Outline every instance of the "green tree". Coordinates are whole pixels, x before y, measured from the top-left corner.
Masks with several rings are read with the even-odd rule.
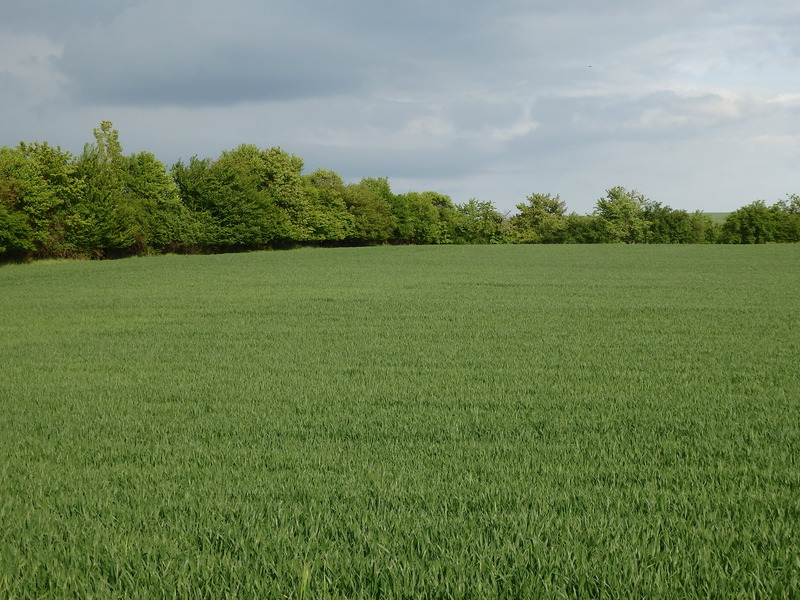
[[[304,176],[305,190],[309,215],[307,220],[309,231],[306,239],[310,241],[326,241],[335,242],[343,240],[350,235],[353,229],[353,216],[347,209],[345,198],[346,192],[344,182],[339,174],[325,169],[319,169],[308,175]]]
[[[396,220],[396,224],[392,237],[394,241],[412,244],[429,244],[448,243],[450,234],[447,220],[450,215],[449,210],[453,207],[449,197],[430,191],[425,192],[410,192],[394,197],[392,213]]]
[[[109,121],[104,121],[94,131],[95,142],[86,145],[77,162],[77,173],[85,185],[84,194],[67,219],[67,237],[70,245],[79,250],[89,252],[96,256],[101,256],[109,251],[122,250],[132,250],[137,241],[137,225],[135,219],[135,208],[129,204],[130,198],[125,195],[125,175],[126,163],[119,140],[118,132]]]
[[[223,245],[227,237],[224,228],[219,219],[216,207],[216,199],[223,196],[222,184],[210,173],[213,162],[210,158],[200,159],[196,155],[190,159],[188,165],[179,160],[171,169],[171,174],[178,190],[182,202],[189,212],[194,231],[192,248],[208,248]]]
[[[709,216],[699,211],[691,214],[684,210],[676,210],[657,202],[647,201],[642,205],[642,215],[648,225],[644,233],[646,243],[714,243],[718,236],[718,228]]]
[[[82,181],[77,177],[73,156],[69,153],[45,143],[36,142],[29,144],[23,142],[16,148],[0,148],[0,199],[9,215],[22,215],[10,219],[14,225],[16,245],[23,239],[19,236],[25,231],[23,246],[35,256],[67,256],[74,250],[66,239],[66,219],[73,206],[83,195]]]
[[[29,251],[34,250],[34,244],[31,238],[32,234],[25,215],[23,213],[9,209],[0,198],[0,255],[24,255]]]
[[[314,239],[314,217],[305,182],[301,176],[302,160],[277,148],[262,150],[255,145],[243,144],[235,149],[222,152],[217,160],[192,158],[187,166],[180,161],[171,170],[184,203],[193,213],[205,244],[223,247],[263,247],[275,244]]]
[[[684,233],[681,239],[682,243],[716,243],[719,239],[721,232],[721,228],[719,224],[715,223],[709,215],[698,210],[692,213],[687,213],[683,226]]]
[[[269,188],[271,181],[266,158],[255,145],[241,145],[235,149],[223,152],[208,171],[213,183],[206,188],[214,193],[206,199],[206,208],[214,217],[221,235],[220,243],[225,246],[262,246],[290,237],[290,225],[288,215],[275,203]]]
[[[75,250],[68,242],[66,236],[66,218],[85,193],[84,184],[77,175],[74,155],[57,147],[53,147],[46,143],[35,142],[31,144],[20,143],[18,150],[24,156],[26,168],[23,175],[26,181],[24,197],[21,206],[26,213],[32,230],[37,256],[68,256]]]
[[[646,197],[634,190],[628,190],[620,186],[607,190],[607,195],[596,202],[595,215],[599,218],[604,234],[603,242],[622,243],[640,243],[646,241],[646,232],[648,228],[648,224],[643,215],[643,208],[648,201]]]
[[[779,201],[775,206],[780,214],[779,218],[780,220],[778,237],[780,241],[789,243],[796,242],[800,242],[800,195],[792,194],[787,197],[787,199]]]
[[[462,205],[455,205],[459,217],[456,221],[454,239],[456,243],[471,244],[493,244],[505,242],[504,218],[502,214],[497,211],[493,203],[489,201],[479,201],[475,199],[471,199]]]
[[[384,243],[391,239],[396,226],[397,220],[392,211],[393,196],[387,178],[364,178],[357,184],[350,184],[345,187],[345,203],[353,219],[353,225],[348,239],[354,242],[365,243]]]
[[[605,224],[596,215],[583,215],[573,212],[566,216],[565,221],[564,243],[581,244],[588,244],[603,243],[606,237],[605,228]]]
[[[214,181],[209,172],[213,161],[209,158],[200,159],[194,155],[187,164],[180,160],[171,167],[171,174],[176,185],[183,203],[190,211],[199,212],[207,209],[211,202],[210,197],[215,194],[216,190],[212,189]]]
[[[449,196],[433,191],[427,191],[420,194],[436,209],[438,214],[436,228],[431,243],[442,244],[449,244],[454,242],[456,226],[461,216],[458,212],[455,205]]]
[[[104,121],[94,132],[95,142],[87,145],[77,163],[76,172],[81,179],[82,193],[65,219],[65,237],[75,249],[101,256],[110,251],[116,253],[141,254],[159,250],[182,248],[195,244],[199,236],[199,226],[182,202],[178,187],[161,162],[151,152],[142,152],[129,156],[123,154],[118,132],[109,121]]]
[[[25,159],[20,150],[2,146],[0,150],[0,254],[19,254],[34,250],[34,234],[30,226],[27,214],[23,211],[22,206],[25,195],[26,182],[24,172],[26,168]]]
[[[306,241],[318,239],[318,233],[314,230],[318,223],[319,213],[315,212],[305,192],[305,186],[302,178],[303,162],[300,158],[277,147],[260,151],[265,163],[264,182],[269,200],[285,215],[285,226],[286,230],[278,240],[287,241]]]
[[[562,243],[565,239],[566,227],[567,223],[565,218],[566,206],[558,195],[542,194],[537,193],[529,196],[526,203],[518,204],[519,214],[512,216],[510,220],[510,225],[515,241],[522,243]]]
[[[143,251],[153,248],[159,249],[182,248],[195,245],[199,238],[199,226],[193,220],[190,212],[181,200],[178,188],[175,182],[168,174],[164,165],[150,152],[141,152],[126,158],[123,182],[125,202],[133,212],[135,224],[134,242]]]
[[[757,200],[732,212],[727,216],[722,228],[723,234],[722,239],[725,243],[744,244],[764,243],[780,241],[780,230],[782,218],[780,207],[776,206],[768,207],[764,200]]]

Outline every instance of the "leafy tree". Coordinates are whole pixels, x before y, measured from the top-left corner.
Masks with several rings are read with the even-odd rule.
[[[444,219],[449,217],[449,210],[453,208],[449,197],[431,191],[427,192],[410,192],[394,197],[392,213],[396,220],[395,229],[392,238],[396,241],[405,243],[430,244],[447,243],[449,237],[448,222]]]
[[[780,213],[779,238],[781,242],[800,242],[800,195],[793,194],[788,196],[786,200],[779,201],[775,206]]]
[[[208,209],[218,223],[221,236],[220,243],[225,246],[246,246],[267,245],[272,242],[290,237],[290,225],[288,216],[275,202],[269,190],[271,179],[268,173],[268,164],[260,150],[255,145],[242,145],[232,151],[224,151],[212,165],[209,171],[212,182],[208,189],[214,193],[206,199]]]
[[[136,225],[135,241],[142,250],[153,248],[180,248],[194,245],[199,240],[199,229],[191,214],[181,200],[178,187],[173,179],[168,175],[164,165],[150,152],[141,152],[126,158],[124,178],[124,195],[127,205],[131,208]]]
[[[210,248],[221,244],[226,237],[223,232],[223,228],[217,216],[215,199],[221,197],[223,192],[221,185],[211,173],[212,160],[208,158],[201,159],[194,155],[189,161],[188,165],[180,161],[172,166],[171,173],[182,202],[189,212],[194,231],[192,246]]]
[[[764,243],[780,241],[781,211],[779,206],[768,207],[763,200],[757,200],[730,213],[727,217],[722,227],[723,233],[723,241],[727,243],[742,244]]]
[[[172,173],[184,202],[194,214],[201,231],[201,237],[206,243],[224,247],[261,247],[273,244],[313,239],[313,217],[305,182],[301,176],[302,160],[277,148],[262,150],[255,145],[243,144],[233,150],[223,152],[216,161],[192,158],[188,166],[180,162],[173,167]]]
[[[581,244],[586,244],[603,243],[605,240],[605,224],[601,221],[599,217],[592,215],[583,215],[573,212],[566,216],[565,221],[564,243]]]
[[[454,241],[463,244],[493,244],[505,242],[504,218],[502,214],[498,212],[492,202],[471,199],[462,205],[456,205],[456,210],[459,216],[455,224]]]
[[[717,243],[720,237],[721,227],[708,215],[699,210],[686,215],[684,222],[682,243]]]
[[[453,242],[455,234],[455,228],[460,216],[452,200],[449,196],[432,191],[427,191],[420,194],[436,209],[438,214],[436,230],[431,243],[442,244],[449,244]]]
[[[66,218],[71,208],[83,194],[82,183],[75,173],[74,157],[69,153],[45,143],[36,142],[31,144],[22,143],[16,148],[0,148],[0,199],[8,216],[4,219],[13,225],[15,245],[18,251],[24,249],[36,256],[68,256],[73,249],[65,238]]]
[[[83,180],[85,187],[83,196],[67,219],[67,236],[71,245],[79,250],[90,252],[94,255],[101,255],[110,250],[131,250],[137,241],[137,225],[135,219],[135,208],[129,204],[130,198],[125,195],[125,174],[126,162],[122,152],[117,131],[109,121],[104,121],[94,131],[95,143],[86,145],[77,162],[77,174]]]
[[[182,202],[176,182],[168,174],[165,167],[152,153],[142,152],[129,156],[123,154],[118,133],[107,120],[94,130],[95,144],[87,144],[77,163],[76,171],[83,185],[81,198],[75,202],[65,221],[66,237],[73,248],[96,254],[115,252],[143,254],[158,249],[187,247],[197,242],[200,227]]]
[[[644,233],[644,241],[647,243],[675,243],[680,241],[685,212],[676,211],[669,207],[657,202],[647,202],[642,207],[642,216],[648,225]]]
[[[14,254],[25,253],[34,249],[33,235],[27,220],[27,216],[23,213],[14,209],[7,200],[10,191],[8,187],[9,182],[0,180],[0,254]]]
[[[277,240],[290,241],[306,241],[319,238],[314,228],[319,218],[318,212],[312,215],[313,210],[308,201],[302,176],[303,162],[299,157],[288,153],[277,147],[261,151],[265,164],[264,180],[269,200],[286,216],[286,232]]]
[[[194,212],[206,210],[210,204],[209,196],[216,192],[212,188],[212,179],[209,172],[213,161],[209,158],[201,159],[194,155],[186,165],[181,159],[171,167],[171,173],[183,202],[188,209]]]
[[[595,214],[600,220],[600,224],[603,229],[605,242],[637,243],[644,242],[648,224],[643,215],[643,208],[648,201],[646,197],[634,190],[628,190],[621,186],[607,190],[607,195],[596,202]]]
[[[794,194],[789,194],[787,200],[780,201],[779,204],[784,211],[790,214],[796,215],[800,215],[800,195]]]
[[[386,178],[364,178],[357,184],[350,184],[345,187],[345,203],[353,219],[353,226],[348,237],[351,241],[363,243],[383,243],[390,240],[396,226],[397,219],[392,213],[393,196]]]
[[[66,220],[73,208],[85,194],[84,184],[77,175],[74,156],[70,153],[44,143],[35,142],[31,144],[20,143],[18,150],[24,158],[26,167],[23,176],[26,182],[21,208],[26,212],[32,230],[37,256],[68,256],[75,250],[66,240]]]
[[[717,238],[717,228],[710,217],[699,211],[691,214],[684,210],[675,210],[658,202],[646,201],[642,207],[642,216],[648,224],[644,234],[646,243],[704,243],[715,242]]]
[[[549,194],[532,194],[527,199],[527,203],[518,204],[517,209],[521,212],[510,219],[512,234],[516,241],[523,243],[561,243],[565,240],[566,226],[566,206],[557,194],[554,198]]]
[[[23,211],[21,206],[25,193],[26,182],[23,175],[26,166],[24,156],[16,149],[5,147],[0,147],[0,254],[28,252],[34,249],[33,232],[29,224],[27,214]]]
[[[308,206],[308,221],[309,233],[306,239],[310,241],[341,241],[350,235],[353,229],[353,216],[347,209],[345,198],[346,190],[341,176],[333,171],[323,169],[319,169],[308,175],[304,176],[305,190]]]

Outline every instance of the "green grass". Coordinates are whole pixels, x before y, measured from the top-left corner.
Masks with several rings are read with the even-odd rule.
[[[47,262],[0,268],[0,598],[798,598],[800,588],[800,245],[770,246],[569,246],[393,247],[311,250],[212,256],[169,256],[101,262]]]
[[[719,224],[723,224],[727,218],[727,217],[731,213],[727,212],[708,212],[704,213],[710,217],[711,217],[712,221]]]

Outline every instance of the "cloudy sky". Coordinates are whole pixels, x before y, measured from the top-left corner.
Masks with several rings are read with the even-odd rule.
[[[168,165],[195,155],[212,158],[243,143],[280,147],[305,159],[306,172],[321,167],[337,170],[348,182],[367,176],[389,176],[394,192],[436,190],[461,203],[473,197],[510,212],[532,192],[559,194],[571,210],[587,214],[609,187],[622,185],[675,208],[728,211],[761,198],[771,203],[800,190],[800,4],[795,0],[500,0],[100,0],[7,0],[0,9],[0,146],[42,140],[79,153],[101,120],[111,120],[119,131],[125,153],[149,150]]]

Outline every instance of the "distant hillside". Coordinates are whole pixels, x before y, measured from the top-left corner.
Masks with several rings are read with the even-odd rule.
[[[725,222],[726,218],[730,213],[726,212],[707,212],[703,213],[711,217],[714,222],[721,224]]]

